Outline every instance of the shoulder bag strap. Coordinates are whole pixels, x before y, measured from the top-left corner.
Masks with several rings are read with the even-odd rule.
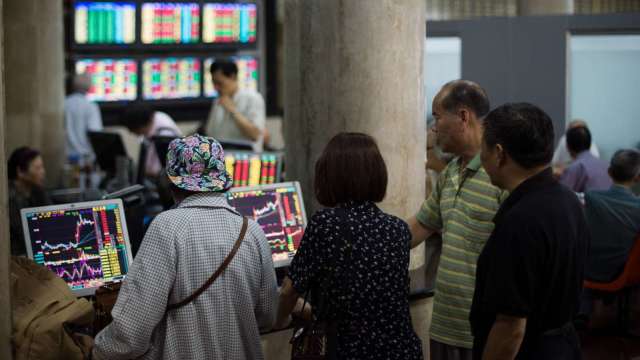
[[[203,292],[207,290],[214,282],[226,269],[232,260],[235,256],[242,242],[245,237],[248,226],[248,221],[246,217],[243,217],[243,222],[240,234],[233,247],[230,253],[226,257],[222,263],[219,267],[207,281],[197,290],[187,298],[177,303],[168,305],[167,312],[173,310],[177,309],[186,305],[190,303],[200,296]]]

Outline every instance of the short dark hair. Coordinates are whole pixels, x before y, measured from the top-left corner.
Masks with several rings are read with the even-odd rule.
[[[501,144],[507,154],[518,164],[524,168],[529,169],[550,163],[554,150],[554,130],[552,120],[543,110],[536,106],[528,103],[514,103],[503,105],[491,111],[484,119],[484,143],[490,146]]]
[[[238,72],[238,68],[235,62],[229,59],[221,59],[213,61],[210,67],[210,72],[212,76],[215,72],[220,70],[225,76],[229,77],[233,76],[237,76]]]
[[[442,87],[443,95],[439,102],[445,111],[452,113],[456,111],[463,106],[473,111],[477,117],[483,117],[490,111],[490,103],[486,91],[476,83],[468,80],[455,80],[446,84]]]
[[[380,202],[385,198],[388,179],[387,168],[375,140],[371,136],[361,133],[350,133],[344,132],[336,135],[329,142],[315,165],[314,191],[317,199],[322,206],[332,207],[350,201],[361,202],[365,201]]]
[[[566,132],[566,143],[568,150],[576,154],[578,154],[582,152],[590,149],[592,139],[591,134],[588,128],[583,126],[571,128]]]
[[[18,171],[19,170],[24,172],[28,171],[30,165],[32,161],[36,158],[41,155],[39,151],[29,147],[25,146],[18,148],[12,152],[8,160],[8,176],[9,180],[13,180],[17,179]]]
[[[640,151],[633,149],[625,149],[616,151],[611,160],[609,171],[610,175],[615,182],[620,183],[631,181],[640,174]]]
[[[128,128],[130,131],[134,131],[144,127],[150,124],[152,120],[152,116],[154,112],[150,106],[146,104],[134,104],[127,107],[123,114],[121,118],[121,124]]]

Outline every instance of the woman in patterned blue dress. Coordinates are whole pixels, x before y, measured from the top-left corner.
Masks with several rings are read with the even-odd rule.
[[[411,234],[405,222],[380,210],[375,203],[382,201],[386,193],[387,181],[386,166],[373,137],[358,133],[340,133],[330,141],[316,164],[314,185],[317,201],[328,208],[316,212],[310,221],[282,288],[277,326],[285,326],[298,298],[307,295],[315,316],[330,320],[338,329],[330,348],[335,350],[328,357],[334,359],[422,359],[421,342],[413,330],[409,309],[409,280],[408,271]]]

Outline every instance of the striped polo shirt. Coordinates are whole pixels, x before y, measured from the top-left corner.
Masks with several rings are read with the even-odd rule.
[[[504,192],[491,184],[489,176],[481,165],[479,153],[469,162],[465,168],[461,169],[459,156],[452,160],[442,173],[431,195],[423,204],[417,215],[418,221],[428,228],[442,230],[442,250],[436,280],[433,313],[430,335],[433,340],[449,345],[471,349],[473,344],[469,320],[469,316],[475,285],[476,262],[484,246],[494,227],[493,218],[505,196]]]

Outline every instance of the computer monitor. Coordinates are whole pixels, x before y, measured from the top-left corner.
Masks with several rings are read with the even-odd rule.
[[[133,44],[136,39],[136,5],[132,2],[75,1],[73,5],[74,43],[78,45],[100,45]]]
[[[232,178],[234,187],[262,185],[271,184],[279,182],[282,168],[283,153],[275,153],[268,152],[260,153],[240,151],[225,151],[225,162],[226,170]]]
[[[111,175],[117,174],[117,157],[127,157],[127,153],[120,134],[107,132],[88,132],[88,136],[96,156],[96,161],[102,170]]]
[[[238,70],[238,81],[240,89],[250,89],[258,91],[259,75],[259,64],[257,58],[247,55],[242,55],[240,56],[234,56],[229,58],[236,63]],[[213,85],[212,80],[212,76],[210,70],[211,65],[216,58],[210,57],[203,60],[204,84],[204,97],[217,97],[218,94]]]
[[[227,192],[228,203],[244,216],[254,220],[260,225],[266,236],[272,251],[272,257],[275,267],[288,266],[295,254],[300,244],[307,221],[301,190],[298,182],[289,182],[267,185],[263,185],[252,187],[234,188]]]
[[[113,199],[119,199],[122,201],[127,225],[129,240],[131,247],[131,254],[134,259],[139,249],[143,239],[145,231],[144,220],[146,213],[146,201],[145,194],[146,188],[140,184],[136,184],[102,196],[102,200]]]
[[[200,60],[194,57],[171,57],[167,58],[153,58],[145,59],[142,64],[143,72],[143,82],[142,95],[145,100],[178,99],[199,97],[201,92],[200,75]]]
[[[199,42],[200,38],[200,8],[198,4],[194,2],[147,2],[142,4],[141,9],[141,39],[143,44],[190,44]]]
[[[94,295],[96,289],[103,285],[122,281],[127,273],[132,260],[131,251],[122,201],[117,199],[21,209],[21,213],[24,235],[28,256],[39,264],[47,267],[65,281],[76,296]]]
[[[175,136],[152,136],[151,140],[162,165],[162,167],[166,167],[166,158],[167,158],[169,143],[179,137]]]
[[[91,85],[87,95],[88,99],[94,101],[128,101],[137,99],[138,73],[138,65],[136,61],[132,59],[122,58],[102,58],[98,59],[81,59],[76,61],[75,66],[75,70],[76,74],[86,74],[90,76],[91,80]]]
[[[217,3],[206,3],[203,7],[203,43],[239,43],[243,44],[256,42],[257,32],[257,5],[252,3],[215,2]]]

